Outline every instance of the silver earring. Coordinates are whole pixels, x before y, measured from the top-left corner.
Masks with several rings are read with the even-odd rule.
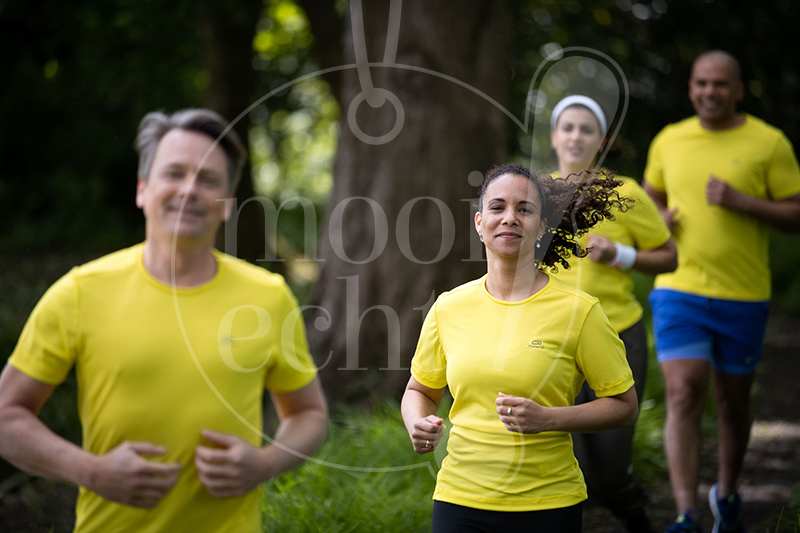
[[[480,242],[484,243],[482,242],[484,242],[484,238],[483,238],[482,234],[479,233],[479,238]]]
[[[541,247],[541,237],[537,240],[536,247],[538,249],[542,248]]]

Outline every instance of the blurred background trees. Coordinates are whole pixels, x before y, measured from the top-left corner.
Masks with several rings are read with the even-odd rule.
[[[575,71],[588,78],[595,67],[546,68],[540,84],[531,88],[531,78],[547,56],[570,58],[567,47],[586,47],[602,52],[623,70],[631,95],[609,167],[630,176],[641,176],[650,140],[664,125],[692,114],[685,87],[693,57],[710,48],[726,49],[741,59],[747,94],[741,108],[784,130],[796,147],[800,142],[800,107],[793,101],[800,90],[800,63],[793,60],[799,6],[790,0],[744,1],[533,0],[505,2],[404,1],[396,61],[454,77],[486,93],[524,122],[529,91],[534,88],[531,129],[526,131],[484,99],[453,83],[421,72],[372,67],[373,84],[397,94],[407,114],[402,133],[392,142],[377,147],[357,141],[347,123],[347,110],[360,89],[353,67],[313,76],[316,71],[354,63],[349,2],[341,0],[72,1],[39,0],[32,2],[0,1],[0,61],[4,80],[0,98],[0,262],[3,266],[0,348],[9,355],[24,321],[43,289],[74,264],[143,239],[143,220],[133,201],[137,161],[131,146],[139,120],[147,111],[209,106],[236,123],[251,148],[251,168],[239,192],[239,205],[256,194],[280,204],[295,196],[309,199],[319,231],[312,262],[306,261],[305,212],[298,202],[285,203],[278,220],[266,220],[256,201],[242,208],[237,235],[237,255],[285,274],[303,302],[320,304],[334,314],[332,329],[319,332],[309,323],[312,344],[322,363],[333,350],[330,369],[342,367],[346,344],[345,310],[347,277],[359,276],[358,317],[372,306],[385,306],[398,312],[400,367],[407,368],[429,296],[479,275],[483,265],[470,259],[469,202],[476,190],[468,176],[508,157],[546,169],[554,164],[534,115],[546,116],[560,93],[572,92]],[[394,340],[385,314],[376,309],[363,315],[358,340],[360,368],[343,380],[326,373],[326,389],[336,398],[368,398],[369,394],[399,395],[407,371],[384,372]],[[455,216],[456,230],[452,248],[441,261],[422,266],[401,253],[394,232],[401,206],[419,196],[439,197]],[[373,217],[365,202],[355,202],[345,211],[343,248],[355,262],[341,261],[326,238],[330,213],[345,197],[371,197],[382,207],[389,221],[389,245],[376,261],[357,266],[372,250]],[[776,309],[800,312],[800,239],[776,233],[773,260]],[[420,262],[435,259],[442,241],[443,223],[433,201],[419,201],[411,211],[410,247]],[[386,39],[389,1],[366,2],[364,13],[369,61],[382,61]],[[374,109],[362,103],[355,118],[369,135],[385,134],[395,122],[390,104]],[[619,85],[612,62],[596,58]]]

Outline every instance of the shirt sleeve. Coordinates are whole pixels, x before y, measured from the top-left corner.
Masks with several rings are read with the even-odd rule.
[[[631,208],[620,218],[632,236],[637,249],[644,250],[650,250],[660,247],[669,240],[671,234],[655,204],[646,192],[637,184],[633,183],[630,191],[631,197],[635,202]]]
[[[788,139],[781,133],[776,148],[767,170],[767,186],[770,198],[777,200],[782,200],[797,195],[800,191],[800,170],[797,159],[792,146]]]
[[[660,146],[663,135],[663,130],[653,140],[648,150],[647,162],[644,173],[644,181],[649,185],[658,191],[665,192],[666,188],[664,180]]]
[[[583,324],[576,351],[576,361],[588,384],[594,391],[598,397],[612,396],[624,393],[634,385],[632,373],[626,358],[625,347],[598,303],[594,303]]]
[[[9,359],[10,365],[34,379],[52,385],[58,385],[65,380],[77,357],[79,338],[78,330],[79,326],[78,292],[74,269],[50,287],[35,307],[24,327],[15,349]]]
[[[411,374],[420,384],[433,389],[441,389],[447,386],[447,379],[446,375],[447,361],[439,336],[437,317],[437,301],[428,313],[423,324],[415,353],[411,365]]]
[[[297,301],[286,284],[282,283],[278,289],[279,293],[278,297],[279,303],[275,312],[276,316],[272,317],[272,324],[280,324],[279,354],[274,363],[266,373],[264,384],[269,391],[279,393],[291,392],[301,389],[312,381],[317,374],[317,370],[309,351],[302,313],[303,308],[299,307]]]

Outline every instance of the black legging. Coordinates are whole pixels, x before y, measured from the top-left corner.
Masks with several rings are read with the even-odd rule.
[[[582,522],[582,504],[562,508],[534,511],[511,512],[493,511],[472,508],[435,500],[433,510],[432,533],[580,533]]]
[[[646,495],[634,478],[631,463],[632,442],[635,429],[634,425],[618,429],[594,434],[572,433],[575,455],[583,472],[590,495],[620,519],[626,519],[643,513],[646,502]],[[635,390],[641,403],[645,385],[648,352],[646,332],[642,320],[618,335],[625,345],[627,357],[635,382]],[[585,384],[576,399],[576,405],[597,399],[594,392]]]

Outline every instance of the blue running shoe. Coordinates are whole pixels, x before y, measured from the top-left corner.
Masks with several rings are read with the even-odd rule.
[[[718,485],[714,484],[709,493],[709,504],[715,520],[713,533],[745,533],[744,527],[739,517],[741,506],[741,499],[738,493],[730,495],[722,499],[718,498]]]
[[[688,510],[677,518],[676,522],[669,527],[666,531],[666,533],[701,533],[702,531],[700,527],[693,518],[697,516],[696,512],[692,510]]]

